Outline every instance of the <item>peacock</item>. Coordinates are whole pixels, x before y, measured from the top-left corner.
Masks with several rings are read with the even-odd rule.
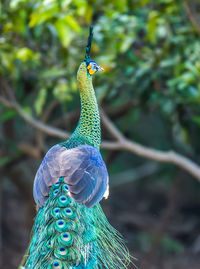
[[[36,174],[33,189],[33,194],[38,210],[32,230],[32,234],[29,246],[20,268],[29,269],[55,268],[56,269],[71,269],[75,268],[79,269],[104,268],[108,269],[127,268],[130,261],[130,255],[122,237],[109,223],[99,203],[102,198],[108,196],[109,177],[107,169],[99,150],[101,141],[100,118],[98,107],[92,82],[92,77],[97,71],[104,70],[95,61],[90,58],[90,51],[93,34],[92,26],[89,35],[85,58],[78,69],[77,78],[80,92],[81,106],[81,112],[79,121],[75,130],[71,136],[67,141],[54,145],[46,154]]]

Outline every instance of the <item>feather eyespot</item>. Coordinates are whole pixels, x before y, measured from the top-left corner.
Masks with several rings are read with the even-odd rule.
[[[71,210],[70,209],[66,209],[66,213],[71,213]]]
[[[70,198],[65,196],[66,195],[63,195],[59,197],[58,200],[58,206],[63,207],[67,206],[69,203]]]
[[[68,238],[70,236],[66,233],[64,233],[63,236],[64,238]]]
[[[69,233],[64,232],[61,236],[60,238],[59,236],[59,241],[60,243],[65,245],[66,246],[70,246],[72,244],[73,240],[72,235]]]
[[[73,211],[69,208],[68,207],[65,211],[67,215],[71,216],[72,214],[73,216]]]
[[[53,193],[55,196],[58,192],[58,190],[55,190]]]

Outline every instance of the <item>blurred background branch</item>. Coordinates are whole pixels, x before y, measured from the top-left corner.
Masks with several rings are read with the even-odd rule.
[[[200,167],[189,159],[173,151],[172,150],[168,152],[164,152],[143,146],[135,142],[129,140],[123,136],[123,135],[115,126],[110,120],[103,110],[101,110],[101,114],[102,122],[111,135],[117,141],[111,142],[102,141],[102,148],[113,150],[125,150],[136,154],[145,158],[161,162],[165,162],[174,164],[185,170],[191,174],[195,178],[200,181]],[[63,139],[67,139],[70,135],[69,133],[61,130],[54,127],[49,126],[31,117],[26,115],[26,114],[20,107],[16,102],[11,102],[7,100],[0,96],[0,102],[9,108],[13,108],[22,118],[24,120],[33,127],[46,134],[50,136],[54,136]],[[33,149],[32,151],[30,146],[23,144],[20,147],[21,150],[29,152],[31,150],[32,154],[36,156],[37,154]]]
[[[187,13],[188,17],[194,26],[199,35],[200,35],[200,20],[198,12],[195,10],[197,10],[198,2],[196,1],[184,1],[184,6]]]

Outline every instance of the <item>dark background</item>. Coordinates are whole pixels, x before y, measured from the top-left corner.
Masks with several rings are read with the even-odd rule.
[[[1,268],[16,269],[28,245],[30,232],[36,212],[32,196],[32,184],[38,167],[48,149],[55,144],[63,140],[64,135],[55,128],[72,133],[77,123],[80,111],[79,95],[76,80],[77,69],[84,57],[89,25],[94,22],[94,38],[91,55],[106,71],[95,76],[94,83],[99,105],[103,108],[106,114],[102,119],[102,153],[110,174],[110,198],[102,203],[103,208],[111,224],[123,234],[132,255],[138,259],[135,263],[140,269],[200,269],[200,193],[199,176],[194,177],[184,169],[172,164],[171,160],[167,163],[156,162],[135,153],[133,146],[127,147],[124,140],[121,146],[115,142],[117,137],[113,130],[113,123],[128,140],[164,152],[172,150],[191,160],[198,165],[200,161],[200,41],[200,1],[151,0],[90,1],[82,0],[52,0],[38,1],[12,0],[0,2],[0,176],[0,197],[1,201],[0,224],[0,244]],[[48,130],[47,125],[54,128]]]

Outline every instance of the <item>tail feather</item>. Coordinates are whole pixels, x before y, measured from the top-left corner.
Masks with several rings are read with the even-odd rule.
[[[53,185],[49,194],[49,198],[44,205],[38,212],[32,231],[32,239],[29,248],[27,261],[24,266],[25,269],[53,268],[58,269],[91,269],[104,268],[106,269],[127,268],[130,261],[129,253],[120,234],[110,225],[106,218],[100,205],[98,204],[92,208],[88,208],[84,205],[79,204],[69,196],[68,187],[63,181],[61,176],[58,182]]]

